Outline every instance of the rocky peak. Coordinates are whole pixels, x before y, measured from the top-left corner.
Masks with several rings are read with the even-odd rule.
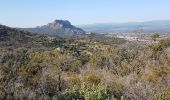
[[[48,24],[47,26],[50,28],[55,29],[68,28],[76,28],[72,25],[71,24],[69,21],[65,20],[56,20],[53,22]]]
[[[65,25],[71,25],[71,23],[69,21],[65,20],[56,20],[52,23],[59,23]]]

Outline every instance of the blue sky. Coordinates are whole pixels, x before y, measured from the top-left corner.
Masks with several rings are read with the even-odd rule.
[[[46,24],[56,19],[61,19],[68,20],[73,23],[71,24],[78,25],[84,24],[103,23],[109,23],[130,22],[138,22],[154,20],[166,20],[170,19],[170,0],[0,0],[0,24],[2,24],[14,27],[32,27]]]

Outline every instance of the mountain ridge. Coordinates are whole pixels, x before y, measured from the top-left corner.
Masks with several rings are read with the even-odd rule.
[[[134,32],[140,29],[141,30],[144,32],[148,33],[157,32],[162,33],[166,33],[170,32],[170,20],[157,20],[153,21],[139,22],[135,22],[119,23],[99,23],[95,24],[83,25],[79,25],[79,27],[80,27],[86,31],[95,32],[103,33],[104,31],[104,33],[111,32]]]

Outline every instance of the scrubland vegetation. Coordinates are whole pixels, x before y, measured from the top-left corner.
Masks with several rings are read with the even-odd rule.
[[[99,35],[92,34],[90,35],[85,35],[75,36],[64,38],[60,38],[56,37],[54,38],[45,36],[40,38],[40,36],[38,41],[36,37],[32,38],[31,43],[25,43],[25,45],[18,44],[14,45],[8,45],[3,43],[1,39],[0,58],[0,99],[5,100],[170,100],[170,57],[168,53],[168,49],[170,46],[170,38],[165,39],[161,40],[157,43],[153,43],[148,45],[144,43],[136,42],[129,42],[122,39],[112,38],[106,37]]]

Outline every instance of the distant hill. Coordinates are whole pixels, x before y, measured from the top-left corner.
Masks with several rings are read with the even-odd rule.
[[[86,31],[91,32],[106,33],[111,32],[115,33],[124,32],[128,33],[126,32],[132,32],[139,31],[139,30],[146,33],[156,32],[163,33],[169,33],[170,31],[170,20],[165,20],[167,21],[156,21],[140,22],[124,23],[106,23],[86,25],[82,25],[78,27],[80,27]]]
[[[12,28],[2,25],[0,25],[0,44],[2,45],[6,45],[10,46],[11,44],[11,46],[25,44],[30,44],[31,46],[33,38],[33,37],[37,35],[33,34],[32,34],[28,32],[24,32],[18,29]]]
[[[33,28],[23,28],[23,30],[31,32],[41,33],[46,34],[61,35],[69,35],[84,34],[85,32],[85,31],[72,25],[69,21],[65,20],[55,20],[54,22],[50,23],[49,23],[46,25],[40,26]]]
[[[6,47],[10,47],[8,46],[15,47],[39,47],[43,45],[49,41],[53,39],[57,40],[55,39],[59,40],[61,38],[58,36],[42,35],[42,34],[27,32],[23,31],[19,29],[9,27],[2,25],[0,25],[0,48],[1,46]]]

